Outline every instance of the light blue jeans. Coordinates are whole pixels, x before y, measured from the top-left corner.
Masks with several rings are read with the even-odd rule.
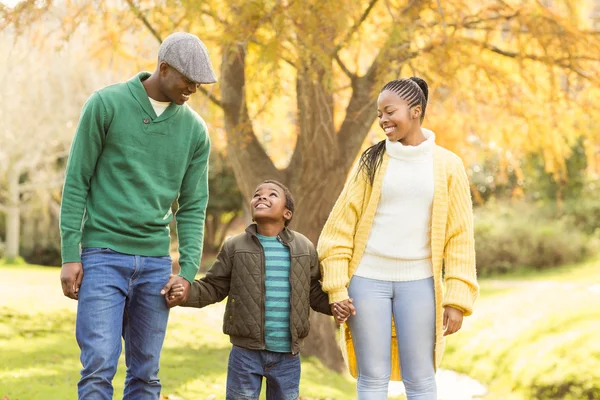
[[[358,372],[357,392],[359,400],[386,400],[391,373],[391,334],[392,314],[395,322],[402,375],[408,400],[437,400],[434,363],[435,323],[435,299],[433,278],[402,282],[383,281],[354,276],[349,284],[349,294],[356,309],[356,315],[350,317],[348,323],[352,336],[357,360]]]
[[[76,328],[76,336],[81,352],[82,371],[78,387],[79,400],[111,400],[113,396],[112,380],[116,372],[118,359],[121,352],[121,336],[125,342],[125,359],[127,367],[123,400],[159,400],[161,386],[158,376],[160,355],[165,335],[169,312],[166,302],[160,291],[168,280],[171,272],[171,257],[147,257],[122,254],[106,248],[86,248],[81,252],[84,275],[79,293]]]

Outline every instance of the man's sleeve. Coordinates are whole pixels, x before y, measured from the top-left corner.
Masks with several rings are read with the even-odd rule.
[[[72,143],[67,165],[60,212],[60,223],[62,262],[80,262],[80,244],[82,236],[82,228],[87,198],[91,180],[95,170],[97,161],[102,151],[106,134],[106,128],[107,114],[105,106],[99,94],[95,92],[84,105],[74,139]]]
[[[204,129],[204,136],[196,150],[189,166],[184,176],[178,200],[178,209],[176,217],[180,257],[179,262],[181,267],[180,276],[192,283],[198,270],[202,252],[205,216],[208,199],[208,167],[210,148],[210,141],[206,129]]]

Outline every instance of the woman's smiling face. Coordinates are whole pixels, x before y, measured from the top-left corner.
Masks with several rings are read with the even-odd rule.
[[[378,108],[377,111],[379,120],[379,124],[390,141],[401,141],[411,130],[415,128],[415,124],[419,126],[419,118],[413,118],[414,109],[421,107],[417,105],[411,109],[407,101],[399,97],[395,92],[388,90],[384,90],[379,95],[377,103]]]

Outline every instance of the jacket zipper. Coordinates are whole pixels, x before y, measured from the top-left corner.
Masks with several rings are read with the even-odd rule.
[[[290,286],[290,298],[289,296],[290,307],[289,324],[290,336],[292,340],[290,346],[290,351],[295,355],[293,348],[295,342],[294,337],[292,330],[292,321],[293,309],[292,311],[293,303],[293,291],[292,286],[293,288],[292,277],[292,254],[291,247],[282,240],[278,234],[277,238],[280,243],[284,245],[288,249],[290,256],[289,282]]]
[[[261,327],[261,346],[263,350],[266,349],[265,330],[265,323],[266,305],[265,307],[266,299],[265,295],[266,293],[266,260],[264,247],[260,241],[258,237],[254,236],[254,238],[258,243],[262,250],[261,254],[262,260],[262,280],[261,278],[262,286],[261,297],[262,301],[261,308],[262,306],[262,311],[261,320],[262,318]]]

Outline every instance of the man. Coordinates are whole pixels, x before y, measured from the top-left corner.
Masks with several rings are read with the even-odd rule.
[[[179,206],[176,216],[179,241],[181,271],[178,279],[187,291],[197,272],[202,248],[205,211],[208,199],[208,164],[210,145],[206,125],[199,115],[185,104],[200,84],[215,83],[216,79],[205,45],[196,36],[186,33],[175,33],[166,38],[159,49],[157,69],[152,74],[143,72],[126,82],[109,86],[94,93],[85,104],[72,146],[67,167],[61,209],[62,266],[61,281],[64,295],[78,301],[76,332],[83,367],[78,385],[79,399],[113,399],[112,383],[121,349],[121,335],[124,339],[127,370],[123,399],[159,399],[161,385],[158,376],[160,354],[166,330],[169,308],[161,290],[171,274],[169,223],[172,219],[171,206],[176,198]]]

